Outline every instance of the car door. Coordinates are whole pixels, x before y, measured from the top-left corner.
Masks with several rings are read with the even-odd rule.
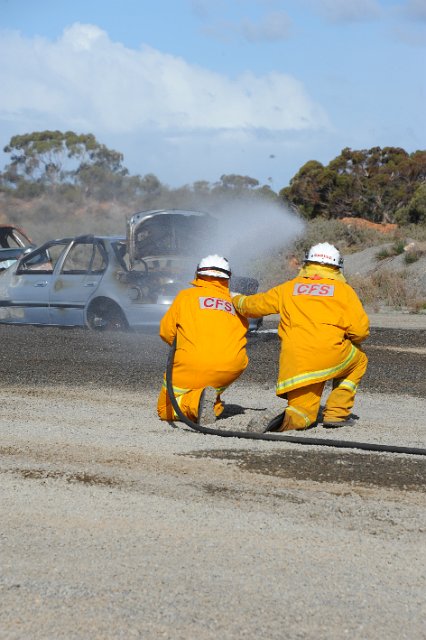
[[[54,276],[54,271],[58,261],[69,243],[65,240],[47,243],[38,249],[23,257],[18,264],[16,270],[10,277],[8,285],[7,315],[5,319],[10,322],[33,324],[49,324],[50,320],[49,309],[49,294]]]
[[[53,278],[49,293],[50,315],[51,324],[63,326],[84,326],[84,309],[89,299],[97,289],[107,265],[107,256],[102,241],[91,236],[74,239],[63,257],[58,269]]]

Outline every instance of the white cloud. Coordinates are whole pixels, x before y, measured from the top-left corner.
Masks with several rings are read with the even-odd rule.
[[[179,185],[201,179],[215,181],[224,173],[239,173],[255,177],[262,182],[274,176],[273,186],[280,188],[285,184],[287,165],[303,160],[297,140],[303,137],[302,148],[325,135],[331,128],[326,112],[311,99],[301,82],[292,76],[276,72],[259,75],[247,71],[234,79],[190,63],[183,59],[148,47],[132,49],[111,40],[105,32],[93,25],[73,24],[55,41],[39,38],[27,39],[17,32],[0,31],[0,87],[0,149],[8,143],[12,135],[54,129],[93,133],[100,142],[123,153],[125,166],[133,173],[154,173],[165,183]],[[280,156],[280,162],[270,160],[271,154]],[[4,154],[3,164],[11,159]]]
[[[327,117],[323,109],[312,101],[299,81],[292,76],[279,73],[257,75],[247,72],[234,79],[189,63],[182,59],[145,46],[138,51],[111,41],[105,32],[93,25],[75,24],[65,30],[61,38],[54,42],[39,38],[27,39],[16,32],[1,32],[0,37],[0,56],[3,62],[0,68],[1,97],[0,102],[0,119],[18,122],[31,120],[44,121],[46,128],[59,127],[97,132],[125,133],[157,130],[176,133],[245,130],[298,131],[328,127]]]

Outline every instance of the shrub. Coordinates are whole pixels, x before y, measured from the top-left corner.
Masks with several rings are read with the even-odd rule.
[[[405,238],[409,238],[414,241],[419,242],[426,241],[426,223],[424,224],[412,224],[402,227],[401,227],[400,231],[401,235],[403,233]]]
[[[393,255],[399,255],[403,253],[405,244],[404,241],[400,240],[396,241],[392,248],[393,252]]]
[[[316,218],[307,225],[302,237],[295,242],[294,249],[296,253],[302,255],[304,251],[314,244],[322,242],[329,242],[333,244],[342,252],[348,254],[379,244],[383,244],[383,234],[376,230],[367,227],[349,226],[341,221],[322,218]],[[394,235],[390,234],[385,237],[392,241],[398,233],[397,230]]]
[[[405,242],[402,240],[398,240],[390,247],[385,247],[380,250],[376,255],[377,260],[381,260],[398,255],[404,253]]]
[[[411,305],[410,305],[412,313],[421,313],[426,310],[426,300],[425,299],[416,301]]]
[[[410,251],[406,251],[404,257],[404,261],[407,265],[415,262],[418,261],[422,254],[422,252],[417,250],[408,250]]]
[[[350,280],[350,284],[357,292],[364,305],[373,307],[376,310],[382,306],[398,308],[410,306],[411,295],[406,280],[405,274],[392,272],[384,270],[373,274],[369,277],[361,276],[353,276]]]
[[[390,249],[386,247],[379,249],[381,250],[376,253],[376,259],[380,261],[388,258],[393,256],[394,255]]]
[[[413,313],[422,313],[426,308],[426,299],[418,296],[412,289],[406,273],[398,273],[387,271],[383,271],[367,276],[353,276],[350,280],[350,284],[358,294],[364,306],[371,307],[376,313],[382,307],[396,308],[397,309],[405,308],[409,310]]]

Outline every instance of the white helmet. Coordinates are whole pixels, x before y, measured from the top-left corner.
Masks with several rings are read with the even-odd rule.
[[[209,255],[202,259],[201,260],[197,267],[197,275],[206,276],[210,276],[220,278],[229,279],[231,275],[231,271],[229,263],[227,259],[216,254],[212,255]]]
[[[313,262],[323,264],[328,264],[339,268],[343,268],[343,259],[336,247],[326,242],[317,244],[311,247],[305,255],[305,262]]]

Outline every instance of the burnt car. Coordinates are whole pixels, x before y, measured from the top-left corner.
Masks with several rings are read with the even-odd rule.
[[[16,263],[0,274],[0,323],[14,323],[38,325],[85,326],[95,330],[141,329],[157,331],[160,320],[180,289],[187,287],[193,278],[197,260],[209,247],[213,237],[216,220],[209,214],[202,212],[171,209],[136,213],[127,221],[127,236],[109,236],[87,235],[49,241],[19,259]],[[249,294],[257,291],[258,283],[254,278],[239,276],[231,279],[231,289]],[[256,329],[260,322],[253,319],[249,329]]]
[[[0,271],[8,268],[14,264],[24,253],[29,251],[35,247],[35,245],[25,232],[24,230],[19,227],[12,225],[5,224],[0,226]]]

